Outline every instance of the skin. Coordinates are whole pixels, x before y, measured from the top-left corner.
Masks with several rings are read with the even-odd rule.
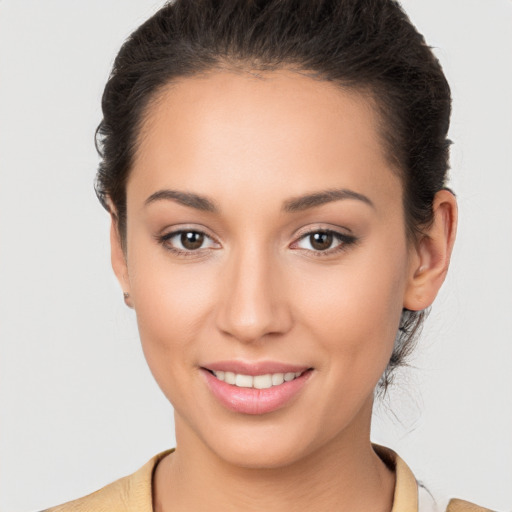
[[[427,236],[414,245],[406,239],[401,182],[386,153],[377,129],[378,118],[369,98],[284,69],[259,75],[221,71],[182,80],[166,88],[148,110],[127,189],[127,249],[123,253],[114,210],[111,235],[113,268],[136,313],[144,353],[153,375],[175,410],[177,450],[158,465],[154,479],[154,510],[207,510],[238,510],[391,511],[395,476],[374,452],[369,441],[373,391],[389,360],[403,307],[418,311],[431,305],[446,275],[456,227],[456,203],[449,191],[438,192],[434,205],[435,218]],[[210,361],[280,361],[314,368],[305,386],[284,408],[257,416],[237,413],[223,407],[207,388],[200,367]],[[282,210],[286,202],[308,194],[337,189],[350,190],[370,200],[347,197],[292,212]],[[167,198],[146,203],[149,197],[165,189],[205,195],[217,206],[218,212],[202,211]],[[179,236],[162,241],[162,237],[178,229],[205,232],[204,244],[186,255],[173,253],[170,248],[182,248]],[[331,229],[346,236],[341,242],[334,237],[329,249],[320,251],[306,233]]]

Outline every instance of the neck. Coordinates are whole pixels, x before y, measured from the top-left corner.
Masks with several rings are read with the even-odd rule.
[[[214,509],[228,512],[244,510],[248,512],[265,510],[269,512],[298,509],[319,512],[329,511],[354,512],[372,510],[378,512],[389,512],[392,507],[394,487],[394,473],[388,469],[374,451],[370,443],[368,426],[367,430],[350,429],[321,448],[293,463],[280,468],[246,468],[229,464],[196,439],[179,439],[177,450],[160,462],[154,475],[154,512],[205,510]]]

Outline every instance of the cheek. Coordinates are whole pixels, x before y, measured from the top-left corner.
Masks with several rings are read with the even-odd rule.
[[[190,333],[191,339],[200,325],[209,301],[207,291],[212,288],[211,277],[205,272],[199,272],[191,266],[176,268],[164,265],[162,269],[154,266],[143,271],[138,270],[137,275],[131,282],[140,329],[157,332],[168,338],[169,342],[179,342],[183,333]],[[180,336],[170,336],[171,333],[181,331]]]
[[[134,301],[142,347],[149,366],[155,378],[166,394],[174,387],[169,384],[190,369],[196,359],[195,352],[197,345],[196,340],[201,338],[200,333],[209,325],[212,299],[211,294],[215,289],[214,276],[211,268],[206,265],[188,264],[172,265],[164,251],[137,250],[133,246],[129,261],[130,285]]]
[[[310,272],[301,281],[304,291],[296,293],[299,298],[307,296],[307,300],[302,303],[300,315],[311,332],[319,342],[330,367],[337,366],[336,375],[343,375],[358,387],[362,381],[368,382],[371,388],[378,381],[389,360],[399,324],[402,309],[406,278],[407,253],[404,246],[399,242],[392,250],[386,251],[381,244],[380,250],[355,251],[337,268],[329,269],[328,278]],[[403,250],[396,250],[402,246]]]

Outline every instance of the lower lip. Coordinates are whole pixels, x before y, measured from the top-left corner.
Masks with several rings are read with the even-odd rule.
[[[201,369],[209,388],[213,394],[220,402],[226,408],[238,413],[257,415],[269,413],[277,410],[285,406],[297,395],[307,382],[311,374],[311,370],[306,371],[300,376],[291,381],[265,389],[245,388],[232,385],[218,379],[211,373],[207,370]]]

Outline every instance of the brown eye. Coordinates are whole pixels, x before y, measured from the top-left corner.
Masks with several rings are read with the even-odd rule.
[[[205,237],[203,233],[191,231],[187,232],[182,232],[180,237],[180,241],[183,247],[187,250],[197,250],[203,245]]]
[[[190,230],[177,230],[158,238],[158,241],[162,244],[164,248],[177,254],[183,255],[195,253],[199,254],[204,250],[219,248],[219,244],[206,234],[200,231]]]
[[[317,232],[309,235],[311,246],[316,250],[322,251],[330,248],[332,244],[334,238],[332,233],[328,232]]]
[[[308,252],[317,256],[329,256],[342,251],[357,242],[357,238],[352,235],[345,234],[330,230],[316,230],[305,234],[291,247],[309,251]]]

